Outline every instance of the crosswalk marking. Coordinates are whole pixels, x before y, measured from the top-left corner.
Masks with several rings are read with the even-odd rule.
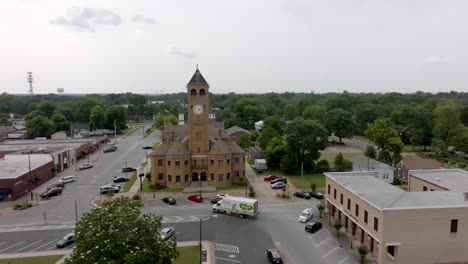
[[[213,243],[214,249],[218,251],[228,252],[231,253],[235,253],[240,254],[238,246],[230,245],[223,244]]]

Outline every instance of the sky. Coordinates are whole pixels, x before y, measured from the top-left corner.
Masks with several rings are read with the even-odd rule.
[[[468,93],[468,0],[387,0],[239,0],[233,1],[217,0],[2,0],[0,6],[0,93],[24,94],[28,92],[26,72],[33,72],[35,94],[56,93],[58,88],[63,88],[66,93],[123,93],[158,94],[186,92],[186,86],[197,66],[210,85],[210,92],[220,94],[233,92],[238,94],[249,93],[289,92],[324,93],[330,92],[375,93],[398,92],[402,93],[463,91]]]

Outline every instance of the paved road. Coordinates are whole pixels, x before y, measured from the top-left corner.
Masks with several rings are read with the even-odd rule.
[[[142,146],[149,145],[158,140],[159,134],[155,133],[150,137],[146,138],[142,138],[142,129],[139,129],[133,134],[125,138],[118,138],[118,151],[110,153],[102,153],[100,157],[94,162],[94,167],[86,170],[69,172],[77,177],[77,181],[74,183],[67,184],[61,196],[52,198],[51,201],[46,204],[21,211],[0,215],[0,226],[37,224],[50,223],[70,223],[75,222],[75,200],[77,204],[78,217],[91,209],[90,201],[99,194],[99,187],[104,184],[112,182],[113,175],[122,175],[121,168],[125,166],[125,160],[128,166],[137,167],[145,157],[146,151],[142,149]],[[41,186],[38,190],[44,189],[53,182],[57,182],[62,177],[56,176],[47,183]]]

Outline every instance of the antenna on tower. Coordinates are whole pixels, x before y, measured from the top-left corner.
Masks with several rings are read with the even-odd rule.
[[[32,74],[34,73],[30,72],[27,72],[27,81],[29,84],[29,94],[32,95],[33,95],[33,78]]]

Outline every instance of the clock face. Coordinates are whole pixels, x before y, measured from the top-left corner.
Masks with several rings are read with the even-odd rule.
[[[204,110],[202,105],[198,104],[197,104],[193,106],[193,110],[194,114],[198,115],[202,114]]]

